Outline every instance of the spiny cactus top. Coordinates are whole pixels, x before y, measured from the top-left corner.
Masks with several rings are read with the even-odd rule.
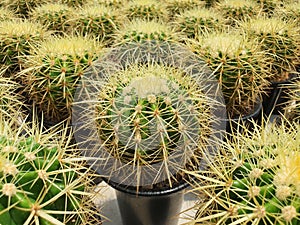
[[[1,130],[0,139],[0,223],[3,224],[19,225],[32,224],[36,225],[40,224],[45,225],[55,224],[60,225],[73,225],[92,224],[99,223],[100,219],[94,218],[99,214],[95,208],[91,198],[92,194],[89,189],[92,185],[92,176],[90,170],[84,166],[84,160],[71,160],[75,158],[79,159],[77,154],[67,155],[66,150],[67,148],[64,141],[68,142],[66,137],[57,136],[50,134],[42,134],[35,130],[27,136],[21,135],[19,131],[9,134]]]
[[[166,4],[167,9],[169,12],[169,16],[171,19],[178,14],[186,10],[188,10],[199,7],[199,8],[204,7],[205,7],[205,1],[195,0],[164,0]]]
[[[199,40],[191,44],[195,51],[209,66],[214,73],[222,88],[228,112],[230,116],[234,116],[249,113],[257,101],[263,89],[266,85],[268,75],[265,70],[265,58],[256,42],[246,40],[243,36],[236,32],[226,33],[228,32],[214,32],[202,36],[198,36]]]
[[[56,122],[70,117],[72,100],[77,86],[82,76],[85,69],[90,66],[93,61],[99,56],[101,50],[101,46],[93,40],[88,38],[72,36],[73,37],[68,37],[52,38],[42,43],[36,48],[35,48],[27,58],[25,64],[26,68],[21,75],[28,88],[29,95],[38,107],[40,111],[44,112],[44,116],[49,121]]]
[[[178,36],[176,32],[172,30],[168,24],[164,22],[160,21],[148,21],[144,19],[136,19],[132,21],[130,21],[122,26],[115,34],[116,44],[121,44],[125,42],[135,42],[152,41],[150,40],[157,41],[174,41],[178,39]]]
[[[299,52],[298,52],[300,36],[299,29],[293,21],[285,21],[278,17],[267,18],[265,17],[258,17],[242,23],[240,24],[241,28],[245,31],[250,39],[257,39],[261,44],[262,50],[267,53],[269,64],[270,72],[273,74],[271,80],[273,81],[284,80],[288,77],[289,73],[295,71],[295,63],[297,63],[299,59]]]
[[[0,62],[6,66],[11,70],[9,76],[13,71],[17,71],[22,65],[21,60],[17,57],[27,55],[32,47],[49,36],[44,27],[40,24],[36,22],[32,22],[28,20],[15,19],[15,20],[0,21]]]
[[[260,224],[264,225],[283,224],[299,224],[300,220],[299,214],[300,206],[300,135],[299,137],[300,125],[295,123],[294,126],[289,128],[284,125],[270,127],[266,129],[255,126],[255,131],[246,136],[239,134],[233,142],[226,144],[221,153],[217,154],[216,158],[210,158],[208,173],[199,175],[199,191],[203,190],[207,197],[200,205],[197,217],[195,220],[196,224],[218,223],[219,224]]]

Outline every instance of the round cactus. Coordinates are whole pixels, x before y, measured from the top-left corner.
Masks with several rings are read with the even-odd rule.
[[[22,17],[28,17],[28,14],[36,7],[42,4],[47,3],[47,0],[38,0],[40,1],[32,0],[2,0],[2,6],[9,9],[14,12],[18,15]]]
[[[176,32],[172,30],[172,29],[167,23],[159,21],[155,21],[153,20],[149,21],[144,19],[136,19],[134,20],[129,22],[123,25],[115,34],[115,40],[116,44],[121,44],[125,42],[141,42],[146,40],[167,41],[174,41],[178,39],[178,36]]]
[[[98,43],[92,39],[81,37],[71,36],[73,37],[53,37],[43,42],[33,50],[29,56],[25,59],[25,68],[21,74],[22,79],[27,85],[27,90],[30,97],[39,109],[39,112],[43,112],[45,119],[49,122],[56,122],[70,117],[71,113],[71,106],[75,90],[78,83],[83,75],[83,71],[97,58],[101,48]]]
[[[212,32],[218,30],[220,30],[225,27],[225,21],[221,14],[217,11],[212,8],[196,8],[184,11],[175,17],[174,22],[174,27],[175,25],[177,31],[179,32],[183,32],[188,38],[194,38],[198,35],[200,34],[204,34],[208,32]]]
[[[0,61],[3,65],[7,67],[7,76],[14,76],[14,72],[19,71],[22,67],[22,63],[19,57],[29,54],[31,47],[35,45],[39,42],[45,39],[48,35],[45,28],[40,24],[35,22],[31,22],[27,20],[19,20],[0,21]]]
[[[168,12],[165,3],[159,1],[153,0],[132,0],[124,7],[124,11],[123,13],[131,20],[135,18],[148,19],[146,20],[158,19],[167,20],[168,18]]]
[[[227,22],[232,25],[236,24],[236,21],[241,20],[246,20],[250,18],[255,16],[259,10],[259,5],[252,0],[241,0],[243,1],[237,0],[221,0],[223,1],[219,1],[216,5],[216,9],[225,17],[223,18],[227,18]]]
[[[118,27],[120,22],[120,17],[117,11],[102,5],[92,5],[83,7],[76,13],[70,21],[71,26],[73,31],[82,35],[93,35],[96,39],[101,40],[105,43],[111,43],[111,37]]]
[[[228,113],[229,113],[230,117],[249,113],[260,98],[263,89],[266,85],[268,75],[265,70],[265,56],[260,50],[258,45],[253,41],[249,41],[243,36],[236,32],[214,32],[203,36],[198,36],[198,40],[194,42],[190,45],[193,50],[208,64],[218,80],[223,92]]]
[[[31,13],[30,16],[32,20],[37,21],[44,25],[45,26],[50,30],[53,32],[59,33],[63,33],[67,31],[68,26],[66,22],[70,19],[74,9],[64,4],[56,3],[47,3],[49,4],[44,4],[35,8]]]
[[[250,39],[257,39],[261,45],[262,49],[267,55],[269,59],[269,70],[272,75],[271,81],[275,81],[284,80],[288,78],[290,73],[295,71],[295,66],[299,61],[299,54],[298,50],[299,44],[299,28],[291,21],[284,21],[280,18],[276,17],[268,18],[263,17],[259,17],[240,24],[242,28],[245,31]]]
[[[203,191],[201,196],[202,200],[198,207],[198,213],[193,224],[242,224],[260,224],[264,225],[283,224],[299,224],[300,220],[299,214],[300,206],[300,139],[299,133],[300,129],[299,124],[295,124],[291,127],[286,124],[280,125],[274,125],[264,128],[254,124],[254,131],[247,134],[237,134],[230,142],[224,144],[223,148],[213,157],[207,158],[208,166],[206,172],[195,174],[199,179],[199,186],[195,186],[195,190]]]
[[[23,225],[28,224],[38,225],[39,224],[48,225],[52,224],[63,225],[101,224],[101,220],[95,206],[92,192],[93,182],[93,173],[85,165],[84,159],[80,158],[66,143],[68,143],[68,137],[57,135],[48,131],[48,135],[40,132],[37,127],[27,128],[23,123],[20,129],[16,130],[9,129],[8,125],[2,123],[0,134],[0,220],[1,224]]]
[[[204,7],[205,5],[205,1],[193,0],[165,0],[167,9],[169,12],[169,17],[172,18],[176,15],[183,12],[183,11],[188,10],[199,7]]]

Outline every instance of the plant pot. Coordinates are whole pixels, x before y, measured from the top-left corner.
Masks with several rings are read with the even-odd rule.
[[[266,117],[268,117],[272,114],[279,115],[284,113],[284,109],[287,105],[287,102],[289,98],[289,88],[291,85],[294,79],[297,79],[298,74],[291,74],[288,79],[281,81],[271,82],[271,84],[266,91],[265,95],[263,97],[263,112]]]
[[[104,179],[109,185],[115,189],[119,208],[123,224],[124,225],[177,225],[183,201],[184,189],[188,187],[188,183],[182,183],[174,187],[168,189],[160,190],[137,191],[133,188],[129,188],[123,185],[118,185],[118,184]]]
[[[247,115],[242,116],[238,116],[231,118],[227,118],[226,121],[226,132],[230,134],[238,132],[243,132],[244,128],[246,128],[250,131],[253,125],[253,121],[258,122],[261,116],[261,114],[263,106],[261,101],[258,101],[255,105],[253,110]]]

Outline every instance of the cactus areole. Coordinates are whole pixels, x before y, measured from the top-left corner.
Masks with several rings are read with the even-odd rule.
[[[226,114],[222,100],[222,94],[218,92],[217,83],[203,62],[182,47],[170,44],[166,42],[147,41],[143,43],[134,43],[126,44],[113,50],[93,65],[86,73],[86,79],[82,81],[82,86],[78,88],[75,97],[73,120],[74,124],[80,123],[75,132],[75,137],[81,146],[85,155],[91,157],[91,164],[97,171],[110,181],[121,185],[130,186],[135,190],[142,187],[151,188],[156,187],[163,188],[160,183],[166,183],[168,188],[178,181],[180,172],[188,166],[193,170],[193,166],[201,164],[201,156],[197,155],[200,149],[207,147],[210,138],[215,137],[215,131],[223,130],[223,123],[216,122]]]

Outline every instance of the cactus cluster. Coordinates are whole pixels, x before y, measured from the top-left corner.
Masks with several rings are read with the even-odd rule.
[[[95,36],[94,37],[99,40],[103,40],[103,42],[110,43],[112,38],[112,34],[116,31],[119,25],[120,21],[120,16],[117,11],[111,8],[101,5],[88,5],[79,9],[78,11],[69,22],[70,22],[72,30],[77,33],[84,36],[89,35]]]
[[[174,20],[174,26],[176,27],[176,31],[184,33],[188,38],[194,38],[200,34],[204,34],[206,33],[224,29],[225,25],[225,20],[223,16],[216,10],[212,8],[208,8],[200,7],[184,11],[176,16]]]
[[[22,62],[19,57],[29,54],[30,49],[35,45],[46,38],[48,35],[45,28],[39,23],[33,22],[27,20],[15,19],[17,20],[0,21],[0,63],[7,68],[7,76],[14,76],[14,72],[19,71],[22,66]]]
[[[299,60],[299,28],[291,21],[285,21],[278,17],[266,18],[268,17],[257,17],[259,18],[254,18],[246,22],[240,24],[241,28],[245,31],[250,39],[257,40],[261,44],[261,48],[267,55],[269,63],[268,67],[271,74],[272,74],[271,81],[284,80],[288,78],[289,74],[295,70],[295,66]]]
[[[136,18],[147,19],[147,20],[158,19],[167,20],[168,16],[168,12],[165,3],[161,1],[151,0],[133,0],[128,2],[128,4],[124,7],[124,11],[123,13],[131,20]]]
[[[101,223],[100,217],[96,218],[98,214],[92,198],[92,186],[93,176],[91,172],[85,165],[84,160],[80,160],[80,156],[76,155],[74,151],[67,153],[67,149],[71,150],[66,137],[57,135],[52,132],[47,134],[38,131],[38,128],[26,128],[26,125],[22,124],[21,128],[16,130],[11,130],[7,124],[2,122],[0,136],[0,223],[7,225],[27,225],[25,224],[44,225],[76,225]]]
[[[199,179],[199,186],[194,188],[203,193],[202,197],[206,196],[205,201],[199,203],[198,213],[194,224],[228,224],[232,225],[237,224],[260,224],[264,225],[279,224],[299,224],[300,220],[299,214],[300,206],[300,153],[299,124],[295,124],[290,128],[285,123],[278,126],[267,127],[260,127],[256,124],[254,130],[246,135],[240,133],[230,142],[224,144],[224,148],[220,149],[220,152],[210,158],[208,164],[207,174],[201,172],[197,175]]]
[[[177,33],[169,26],[165,22],[152,20],[150,21],[143,19],[135,19],[131,21],[130,21],[122,26],[120,28],[115,34],[115,42],[116,44],[120,44],[128,42],[139,42],[152,40],[159,41],[173,41],[178,40],[178,33]]]
[[[226,18],[228,23],[232,25],[234,25],[237,21],[242,20],[246,20],[250,18],[255,16],[259,10],[259,6],[255,1],[251,0],[241,0],[243,1],[237,0],[224,0],[220,1],[216,4],[216,8],[223,14],[224,18]]]
[[[34,9],[30,14],[30,18],[34,21],[37,21],[47,27],[47,29],[51,30],[51,31],[59,34],[63,32],[66,32],[68,27],[67,21],[70,19],[73,14],[73,8],[67,5],[59,3],[48,3],[39,6],[35,8]]]
[[[253,108],[259,99],[263,89],[267,84],[267,74],[264,69],[265,59],[263,52],[261,52],[256,42],[247,40],[245,37],[237,32],[220,32],[213,32],[202,36],[198,36],[198,39],[191,43],[191,47],[208,65],[214,73],[222,90],[229,115],[232,117],[249,113]]]
[[[50,122],[57,122],[69,118],[71,114],[72,102],[77,85],[84,73],[84,70],[91,65],[94,60],[99,56],[101,48],[98,43],[91,39],[83,37],[71,36],[69,37],[53,37],[43,42],[31,51],[29,56],[24,59],[24,64],[25,68],[21,73],[22,80],[27,86],[27,92],[39,110],[39,112],[43,112],[46,120]]]

